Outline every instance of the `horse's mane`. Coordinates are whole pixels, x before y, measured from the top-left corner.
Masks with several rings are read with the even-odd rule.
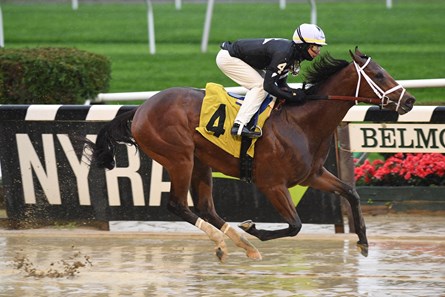
[[[336,73],[350,64],[348,61],[333,58],[328,52],[322,56],[309,67],[306,72],[304,76],[305,80],[305,84],[309,84],[312,86],[306,90],[306,93],[310,95],[316,93],[320,85],[321,84],[334,74]]]

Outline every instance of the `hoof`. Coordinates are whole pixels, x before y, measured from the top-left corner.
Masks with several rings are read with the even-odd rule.
[[[216,247],[218,248],[215,248],[215,253],[220,262],[224,263],[226,260],[228,256],[227,252],[223,251],[224,250],[220,247]]]
[[[257,250],[255,251],[247,252],[246,254],[248,258],[252,259],[253,260],[258,260],[258,261],[262,260],[262,257],[259,251]]]
[[[368,244],[364,244],[359,242],[357,242],[357,246],[360,253],[365,257],[369,256],[368,255],[368,253],[369,247],[368,249]]]
[[[246,232],[250,229],[255,226],[255,225],[252,220],[248,220],[246,221],[245,221],[239,224],[238,227],[244,231],[246,231]]]

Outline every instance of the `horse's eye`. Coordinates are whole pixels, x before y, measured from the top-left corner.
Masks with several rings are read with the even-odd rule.
[[[377,72],[375,76],[375,78],[379,80],[383,80],[384,78],[384,74],[381,72]]]

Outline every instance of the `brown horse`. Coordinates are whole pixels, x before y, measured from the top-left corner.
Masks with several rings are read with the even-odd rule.
[[[239,160],[209,142],[194,129],[198,126],[204,91],[191,88],[170,88],[157,94],[136,109],[123,114],[106,124],[99,132],[96,144],[90,143],[93,153],[93,160],[99,167],[114,168],[114,147],[118,143],[134,144],[147,155],[158,162],[168,171],[171,181],[171,186],[168,209],[175,214],[204,231],[215,243],[216,254],[222,262],[227,256],[224,234],[234,241],[236,245],[246,250],[247,257],[261,260],[261,254],[247,239],[218,216],[215,209],[212,194],[212,169],[234,177],[240,177]],[[288,189],[298,184],[337,194],[347,199],[352,209],[355,230],[359,240],[357,244],[364,256],[368,254],[368,245],[365,223],[360,209],[359,196],[353,188],[340,180],[325,169],[323,165],[328,153],[330,140],[335,130],[349,109],[354,105],[355,101],[323,100],[311,100],[300,106],[287,105],[272,112],[263,129],[263,136],[257,141],[253,166],[253,181],[261,192],[267,197],[287,224],[287,228],[276,230],[258,230],[253,222],[247,221],[239,226],[245,231],[261,240],[267,240],[298,235],[302,225]],[[377,99],[382,108],[404,114],[412,109],[415,99],[388,74],[383,68],[356,49],[354,53],[350,52],[353,62],[335,59],[328,55],[315,62],[306,76],[307,82],[312,85],[305,92],[314,97],[333,95],[341,98],[354,97],[365,97]],[[191,211],[187,203],[187,195],[190,189],[196,212]]]

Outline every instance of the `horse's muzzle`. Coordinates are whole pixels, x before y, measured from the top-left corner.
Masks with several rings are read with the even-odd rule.
[[[411,110],[413,107],[416,100],[414,97],[410,97],[407,99],[406,100],[404,105]]]
[[[416,100],[414,97],[411,96],[404,100],[404,101],[402,105],[401,106],[402,111],[403,109],[403,113],[400,114],[404,114],[410,111],[411,111],[414,106],[414,104]]]

